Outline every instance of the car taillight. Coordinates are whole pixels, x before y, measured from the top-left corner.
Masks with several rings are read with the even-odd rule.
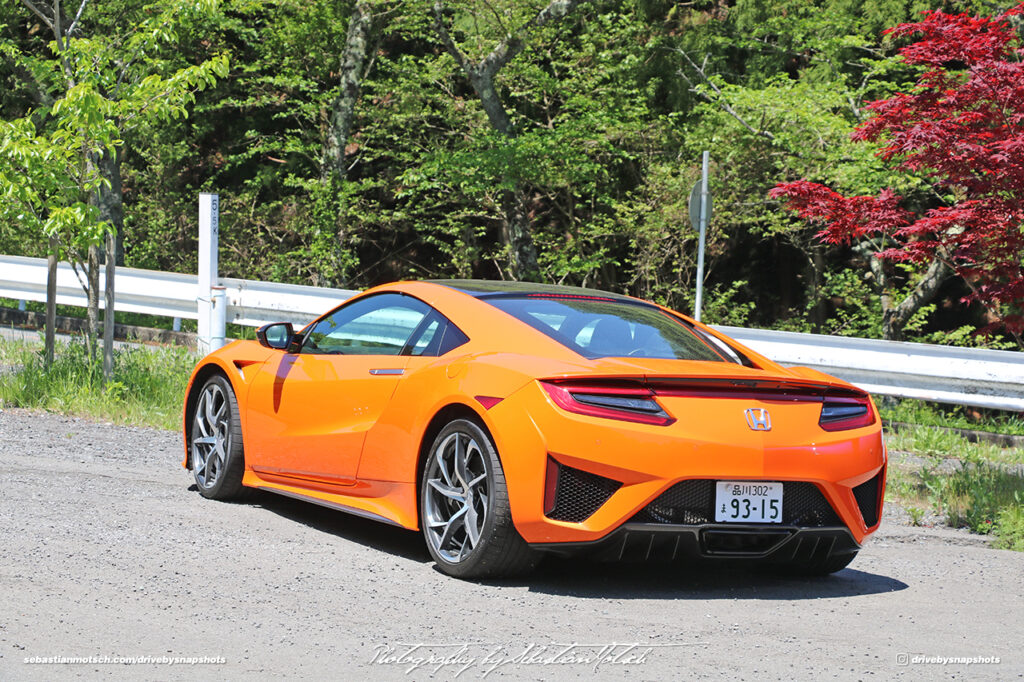
[[[665,411],[655,398],[651,389],[642,388],[564,384],[540,382],[544,389],[558,406],[570,412],[591,416],[664,426],[674,423],[675,419]]]
[[[858,428],[874,424],[875,418],[868,396],[848,397],[824,396],[819,424],[825,431],[837,431]]]

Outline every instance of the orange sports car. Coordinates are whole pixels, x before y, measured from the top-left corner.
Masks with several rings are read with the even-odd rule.
[[[587,553],[617,559],[745,560],[803,573],[830,573],[845,567],[878,525],[882,510],[887,456],[876,409],[869,395],[845,382],[809,368],[784,368],[689,317],[646,301],[596,290],[525,283],[452,280],[396,283],[371,289],[349,300],[297,332],[286,322],[260,327],[257,341],[236,341],[202,359],[192,375],[184,404],[185,467],[192,471],[201,495],[220,500],[237,497],[249,487],[270,491],[419,531],[440,570],[457,577],[499,576],[530,569],[544,553]]]

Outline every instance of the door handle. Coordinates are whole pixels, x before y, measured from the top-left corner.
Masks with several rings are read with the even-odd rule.
[[[371,375],[403,375],[405,370],[401,368],[376,368],[368,370]]]

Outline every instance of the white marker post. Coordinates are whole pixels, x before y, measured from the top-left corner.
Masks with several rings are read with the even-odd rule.
[[[214,317],[213,287],[218,283],[219,200],[218,194],[201,193],[199,201],[199,247],[198,270],[198,351],[204,355],[222,346],[225,336],[224,317],[222,311],[219,319],[220,327],[215,329],[217,321]]]

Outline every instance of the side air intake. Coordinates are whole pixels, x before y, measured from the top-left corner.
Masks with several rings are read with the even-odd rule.
[[[580,523],[589,518],[621,487],[622,483],[618,481],[561,464],[549,458],[548,465],[549,469],[548,476],[553,485],[549,485],[546,495],[546,516],[554,520]],[[557,472],[551,470],[556,467]]]

